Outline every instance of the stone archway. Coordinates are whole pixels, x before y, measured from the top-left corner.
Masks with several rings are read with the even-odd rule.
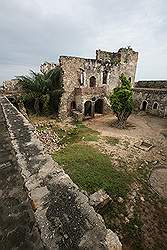
[[[86,101],[84,104],[84,115],[87,116],[91,116],[92,112],[92,102],[90,101]]]
[[[97,101],[96,99],[95,106],[95,113],[102,114],[104,113],[104,100],[102,99],[98,99]]]
[[[145,99],[142,103],[141,108],[142,111],[146,111],[148,104],[148,103]]]

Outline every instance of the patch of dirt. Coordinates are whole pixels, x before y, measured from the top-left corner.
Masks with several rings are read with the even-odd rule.
[[[132,125],[127,128],[121,130],[117,128],[110,126],[112,122],[116,119],[113,115],[105,115],[107,116],[102,116],[91,120],[85,121],[85,125],[101,133],[102,136],[106,137],[113,137],[118,138],[120,142],[114,146],[107,144],[103,138],[95,144],[100,146],[100,148],[103,152],[113,156],[114,159],[122,159],[128,163],[134,163],[139,160],[143,160],[146,162],[151,162],[155,165],[158,163],[164,165],[167,161],[167,141],[164,135],[160,134],[167,126],[167,119],[162,119],[164,118],[146,116],[132,115],[129,118],[128,123]],[[139,147],[144,143],[150,145],[153,147],[149,150],[145,150]],[[138,145],[138,147],[135,146]]]
[[[114,115],[110,114],[108,115],[102,116],[98,116],[93,119],[85,121],[85,123],[89,126],[90,124],[92,128],[101,132],[103,136],[125,136],[125,135],[133,137],[153,137],[151,138],[159,137],[160,133],[160,131],[167,129],[167,119],[151,116],[142,116],[134,114],[131,115],[128,119],[127,125],[127,129],[123,129],[121,130],[112,126],[115,122],[116,121],[116,117]]]

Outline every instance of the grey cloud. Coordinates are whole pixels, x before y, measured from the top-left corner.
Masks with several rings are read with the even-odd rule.
[[[167,74],[166,70],[167,66],[167,47],[166,43],[167,39],[167,16],[166,18],[167,5],[166,0],[142,0],[138,1],[130,0],[107,0],[103,1],[99,0],[47,0],[29,0],[25,1],[19,0],[12,0],[8,1],[0,0],[0,39],[1,43],[0,50],[0,81],[10,78],[20,74],[26,73],[28,69],[38,69],[40,64],[44,61],[57,61],[59,55],[63,54],[90,57],[95,56],[95,49],[99,48],[114,51],[121,47],[129,45],[140,53],[139,62],[137,72],[137,79],[163,79],[167,78]]]

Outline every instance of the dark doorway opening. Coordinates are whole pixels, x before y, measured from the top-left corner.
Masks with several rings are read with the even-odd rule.
[[[146,111],[148,103],[146,102],[148,101],[143,101],[141,109],[142,111]]]
[[[103,114],[104,102],[102,99],[98,99],[95,103],[95,113],[102,114]]]
[[[86,101],[84,105],[84,115],[87,116],[91,116],[92,105],[91,101]]]
[[[71,110],[76,110],[76,103],[77,102],[73,101],[71,103]]]
[[[90,79],[90,87],[95,87],[96,85],[96,79],[93,75]]]

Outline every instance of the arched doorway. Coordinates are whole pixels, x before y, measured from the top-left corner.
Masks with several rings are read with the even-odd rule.
[[[148,104],[146,100],[145,99],[142,103],[141,108],[142,111],[146,111],[147,107]]]
[[[159,109],[158,108],[158,103],[156,102],[154,102],[152,109],[155,110]]]
[[[102,114],[103,114],[104,103],[103,99],[98,99],[95,103],[95,113]]]
[[[91,101],[86,101],[84,105],[84,115],[87,116],[91,116],[92,109],[92,105]]]
[[[90,76],[90,87],[95,87],[96,85],[96,79],[93,75],[91,78]]]

